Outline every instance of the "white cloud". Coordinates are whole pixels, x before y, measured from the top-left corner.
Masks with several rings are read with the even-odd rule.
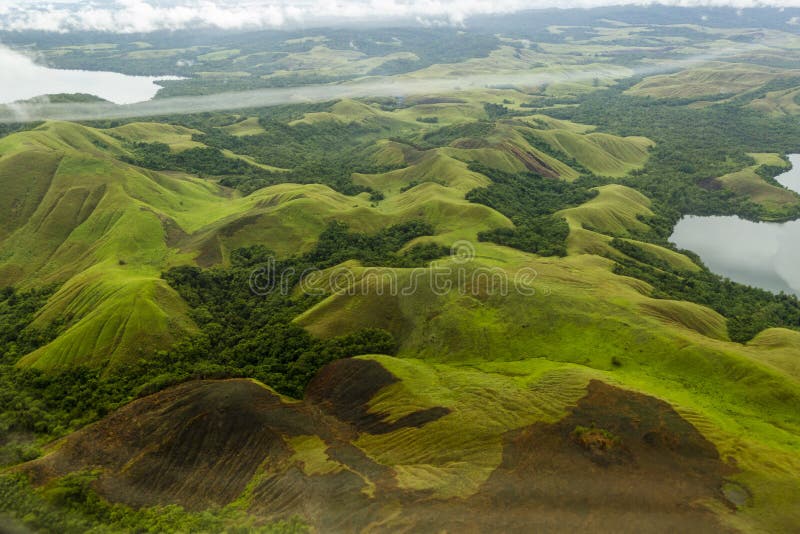
[[[0,30],[26,30],[31,29],[53,31],[93,30],[126,33],[206,27],[226,29],[271,28],[333,20],[344,21],[394,19],[416,20],[430,26],[447,25],[462,25],[470,15],[508,13],[525,9],[549,7],[588,7],[613,4],[648,4],[650,0],[337,0],[246,0],[239,2],[231,0],[97,0],[86,2],[75,0],[0,0]],[[765,3],[755,0],[670,0],[677,5],[731,6],[739,8],[760,5],[788,6],[800,5],[800,0],[770,0]]]

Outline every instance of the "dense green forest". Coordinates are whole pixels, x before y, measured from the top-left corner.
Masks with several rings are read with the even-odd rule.
[[[11,528],[11,532],[24,531],[21,526],[14,526],[3,521],[5,514],[13,514],[24,519],[25,526],[36,531],[66,534],[82,534],[86,532],[218,532],[269,534],[298,534],[308,532],[308,527],[298,518],[261,525],[257,525],[241,510],[232,509],[197,512],[190,512],[177,505],[146,507],[136,509],[120,504],[113,504],[100,497],[89,485],[98,475],[90,471],[67,476],[49,485],[42,491],[36,492],[27,479],[20,475],[8,474],[0,475],[0,529]]]
[[[315,515],[344,516],[335,523],[390,530],[433,530],[440,511],[458,513],[454,524],[468,524],[471,513],[533,513],[520,530],[538,528],[540,489],[577,483],[549,507],[543,525],[575,505],[624,520],[647,521],[618,511],[651,499],[635,488],[653,489],[655,509],[721,523],[769,528],[800,479],[795,453],[800,443],[796,355],[800,349],[800,299],[747,286],[710,272],[697,255],[668,243],[676,224],[685,215],[736,215],[756,222],[800,219],[800,196],[777,188],[787,154],[800,152],[800,76],[767,68],[799,66],[769,32],[739,28],[735,11],[698,10],[688,19],[659,6],[651,11],[681,26],[637,25],[640,10],[546,10],[534,16],[480,18],[472,27],[359,27],[271,31],[170,31],[141,34],[0,32],[4,44],[39,53],[48,66],[186,77],[164,81],[156,99],[312,84],[337,84],[335,94],[362,94],[348,82],[384,88],[374,97],[187,114],[88,121],[0,124],[0,180],[9,191],[0,236],[0,278],[15,287],[0,288],[0,532],[21,526],[42,532],[325,532]],[[93,457],[87,471],[62,455],[76,439],[92,439],[109,414],[137,399],[183,384],[174,397],[198,385],[202,401],[217,402],[207,391],[245,383],[242,403],[256,407],[268,392],[250,382],[213,379],[252,378],[281,394],[292,416],[241,411],[244,442],[279,418],[284,425],[271,436],[283,457],[259,443],[246,470],[238,446],[222,452],[244,490],[203,512],[167,491],[150,501],[188,504],[137,508],[117,503],[110,467]],[[472,290],[384,295],[369,278],[347,280],[350,291],[324,286],[343,263],[406,277],[406,269],[456,263],[448,244],[472,239],[475,273],[514,277],[514,293],[497,295],[474,276]],[[103,454],[119,455],[121,481],[147,453],[110,442]],[[186,485],[183,468],[205,483],[204,462],[191,458],[163,483]],[[784,37],[797,29],[757,11],[751,16]],[[156,440],[172,453],[187,439],[200,443],[193,430]],[[427,78],[450,88],[448,94],[416,94]],[[586,474],[601,475],[604,492],[584,495]],[[51,102],[91,104],[96,96],[57,94]],[[136,417],[167,427],[145,400]],[[133,115],[170,106],[163,101],[119,110]],[[315,90],[256,92],[294,100]],[[698,25],[699,15],[712,17],[725,31]],[[731,57],[714,55],[735,41],[743,46]],[[662,63],[708,52],[702,62]],[[217,98],[185,99],[203,108]],[[796,510],[775,521],[795,525]],[[685,489],[686,500],[665,503]],[[45,473],[27,480],[28,467]],[[502,511],[482,506],[505,501]]]
[[[191,316],[200,328],[197,334],[150,359],[109,370],[78,368],[54,374],[12,366],[18,358],[50,340],[57,333],[58,324],[43,332],[28,327],[53,289],[20,292],[8,288],[0,294],[0,354],[4,354],[0,371],[0,433],[6,441],[0,443],[0,465],[8,465],[37,456],[39,452],[29,438],[18,441],[13,438],[34,435],[41,439],[57,437],[95,420],[132,399],[193,378],[254,377],[283,393],[300,398],[306,385],[319,368],[334,359],[368,353],[393,354],[396,342],[387,331],[370,329],[329,340],[316,339],[291,321],[323,297],[317,295],[289,293],[304,274],[330,267],[348,259],[357,259],[368,265],[421,266],[448,253],[437,245],[418,245],[400,253],[400,249],[412,239],[431,233],[431,226],[415,220],[387,228],[373,235],[350,232],[344,224],[334,222],[321,234],[319,244],[308,254],[276,262],[272,253],[260,245],[232,251],[230,268],[199,269],[194,267],[178,267],[164,273],[164,277],[192,307]],[[254,292],[252,283],[271,290]]]
[[[270,176],[274,174],[262,170],[240,159],[225,157],[221,151],[214,148],[198,147],[175,153],[171,151],[169,145],[162,143],[140,143],[133,144],[130,148],[134,156],[123,158],[123,160],[142,167],[158,170],[180,170],[206,176],[235,175],[255,175],[254,180],[260,176]]]
[[[563,219],[553,216],[557,211],[583,203],[596,196],[591,179],[583,179],[572,183],[543,177],[531,172],[516,175],[493,169],[480,164],[472,163],[469,170],[484,174],[492,180],[492,184],[487,187],[473,190],[466,195],[468,200],[494,208],[510,218],[516,227],[512,229],[498,229],[478,234],[481,241],[489,241],[545,256],[566,256],[566,240],[569,234],[569,227]]]
[[[678,271],[665,262],[630,242],[620,239],[613,239],[612,245],[628,257],[624,259],[616,258],[615,273],[640,279],[649,283],[655,288],[654,297],[689,301],[708,306],[728,318],[727,327],[731,340],[743,343],[749,341],[757,334],[767,328],[778,327],[799,328],[800,324],[800,302],[796,296],[782,293],[777,295],[768,291],[733,282],[706,269],[696,272]],[[693,256],[696,262],[702,265],[699,259],[689,251],[681,252]]]
[[[55,323],[50,325],[45,329],[36,329],[29,326],[36,314],[54,292],[57,286],[51,285],[40,288],[20,292],[9,286],[0,291],[0,363],[7,364],[16,362],[20,357],[34,350],[45,343],[54,338],[59,328],[59,324]],[[61,322],[68,321],[66,317]]]
[[[131,163],[156,170],[179,170],[209,176],[221,177],[220,183],[248,194],[261,188],[280,183],[323,183],[344,194],[353,195],[365,192],[372,192],[370,188],[354,184],[351,179],[353,172],[368,173],[387,172],[393,168],[374,164],[364,157],[368,142],[356,142],[360,137],[374,135],[376,131],[353,124],[324,123],[318,127],[309,125],[290,126],[282,121],[261,118],[265,130],[263,134],[241,137],[233,136],[214,126],[197,120],[186,122],[195,125],[200,122],[208,133],[194,136],[196,140],[208,146],[174,153],[164,143],[136,143],[130,146],[133,155],[125,160]],[[259,163],[285,169],[272,171],[223,154],[224,149],[253,158]]]
[[[709,180],[738,170],[753,163],[747,152],[770,152],[791,153],[800,151],[800,123],[793,117],[774,117],[730,103],[719,104],[700,109],[674,105],[668,101],[626,95],[624,91],[639,80],[630,80],[612,88],[587,94],[581,100],[579,105],[572,107],[549,108],[547,112],[555,117],[598,126],[603,131],[625,136],[634,135],[644,136],[654,140],[656,144],[644,169],[633,173],[622,182],[641,191],[656,203],[657,211],[675,222],[683,215],[737,215],[750,219],[790,220],[800,216],[800,208],[794,207],[784,211],[770,211],[744,197],[725,189],[705,187]]]

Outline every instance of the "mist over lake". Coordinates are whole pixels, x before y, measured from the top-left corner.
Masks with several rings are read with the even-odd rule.
[[[0,105],[47,94],[72,93],[82,93],[91,94],[117,104],[127,104],[151,100],[160,88],[156,80],[171,79],[166,77],[131,76],[112,72],[101,72],[81,70],[65,70],[48,68],[37,64],[28,56],[4,47],[0,46]]]

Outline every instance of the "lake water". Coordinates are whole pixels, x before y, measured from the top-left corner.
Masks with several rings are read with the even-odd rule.
[[[702,217],[686,216],[677,224],[671,239],[678,247],[693,251],[699,255],[710,270],[739,282],[777,292],[782,291],[800,296],[800,220],[783,223],[756,223],[729,216]],[[800,192],[800,155],[791,155],[792,169],[775,178],[785,187]]]
[[[92,94],[117,104],[128,104],[150,100],[160,88],[156,81],[166,79],[177,79],[173,77],[158,77],[130,76],[119,73],[53,69],[38,65],[29,57],[0,45],[0,105],[47,94],[72,93],[83,93]]]

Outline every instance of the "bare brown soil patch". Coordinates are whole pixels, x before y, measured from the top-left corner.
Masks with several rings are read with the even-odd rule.
[[[451,412],[448,408],[436,407],[412,413],[391,423],[386,422],[387,414],[370,412],[368,403],[381,389],[399,380],[377,362],[369,360],[344,360],[334,362],[322,369],[309,385],[306,394],[307,399],[340,420],[352,424],[358,431],[373,434],[386,434],[405,427],[420,427],[427,423],[438,419]]]
[[[539,423],[506,435],[503,462],[471,501],[475,509],[491,510],[489,524],[498,531],[521,531],[524,524],[534,531],[655,532],[725,532],[715,515],[703,506],[710,500],[724,501],[722,491],[724,477],[733,470],[722,462],[714,446],[666,403],[652,397],[614,387],[599,381],[592,381],[585,396],[566,418],[553,424]]]
[[[269,520],[301,515],[320,532],[455,532],[724,532],[716,516],[704,506],[711,501],[725,502],[723,486],[731,469],[722,462],[714,446],[667,404],[655,398],[592,381],[586,394],[565,418],[552,424],[538,423],[503,435],[503,461],[471,498],[435,499],[430,492],[400,489],[393,466],[378,463],[352,443],[360,433],[382,434],[411,426],[420,428],[450,412],[444,408],[424,410],[390,423],[384,414],[372,414],[367,407],[376,393],[399,380],[374,360],[341,360],[324,368],[310,385],[305,402],[289,402],[256,383],[246,380],[200,381],[180,385],[132,403],[103,420],[65,439],[52,454],[22,467],[38,484],[80,469],[100,469],[94,488],[108,499],[134,505],[177,503],[194,510],[231,503],[254,480],[250,511]],[[325,448],[325,469],[299,461],[290,443],[296,436],[317,436]]]
[[[559,174],[546,163],[535,155],[524,151],[518,147],[509,144],[504,146],[503,148],[513,154],[517,159],[523,163],[528,170],[536,173],[542,176],[550,178],[558,178]]]

